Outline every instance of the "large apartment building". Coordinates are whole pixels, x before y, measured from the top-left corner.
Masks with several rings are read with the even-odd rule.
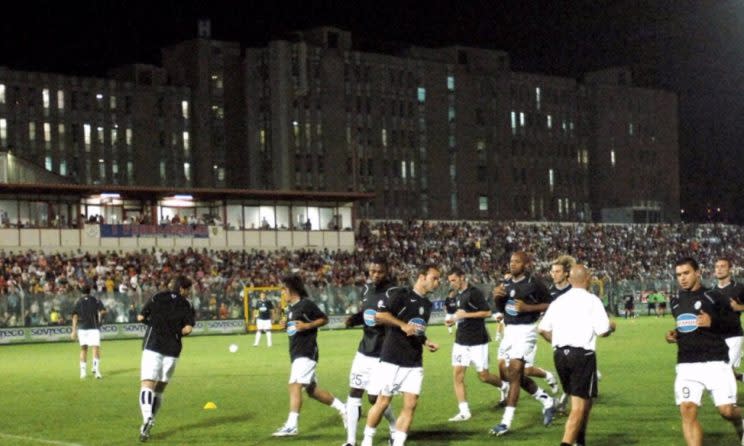
[[[411,47],[385,53],[359,51],[353,46],[351,33],[328,27],[299,32],[257,48],[243,48],[239,43],[214,40],[207,35],[162,49],[162,66],[134,65],[113,69],[108,80],[0,69],[0,147],[81,183],[316,191],[359,191],[376,193],[376,198],[359,205],[358,216],[371,218],[492,219],[579,221],[676,221],[679,217],[679,194],[676,96],[672,93],[634,86],[630,70],[617,69],[587,74],[583,80],[512,71],[506,52],[468,47],[427,48]]]

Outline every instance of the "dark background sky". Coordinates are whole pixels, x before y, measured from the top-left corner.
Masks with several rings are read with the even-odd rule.
[[[335,25],[353,32],[354,42],[370,49],[385,42],[438,46],[456,43],[509,51],[514,70],[577,77],[589,70],[619,64],[640,64],[653,72],[658,86],[678,93],[679,103],[682,207],[686,210],[686,220],[722,220],[744,223],[744,146],[744,2],[737,0],[618,0],[614,1],[558,0],[501,1],[491,0],[448,2],[433,0],[428,2],[280,1],[219,2],[215,1],[30,1],[13,3],[13,14],[4,2],[0,16],[0,64],[10,68],[104,76],[108,68],[131,62],[159,63],[159,47],[195,37],[198,18],[211,18],[213,38],[243,42],[247,46],[258,46],[289,31],[320,25]],[[658,176],[666,173],[665,166],[660,165]]]

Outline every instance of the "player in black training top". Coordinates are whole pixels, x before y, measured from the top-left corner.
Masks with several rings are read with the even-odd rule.
[[[82,296],[76,303],[72,315],[72,326],[71,337],[73,341],[78,339],[80,346],[79,363],[80,369],[80,378],[84,379],[86,375],[87,355],[88,347],[91,346],[93,351],[92,370],[93,375],[98,379],[103,378],[100,370],[100,328],[106,311],[100,300],[91,295],[91,287],[86,284],[81,287]]]
[[[300,276],[294,274],[283,277],[282,282],[289,306],[287,310],[286,330],[289,337],[289,351],[291,363],[291,371],[288,385],[289,401],[289,413],[288,418],[284,425],[272,434],[275,436],[293,436],[298,434],[298,423],[299,415],[302,404],[302,388],[312,398],[337,410],[344,421],[346,416],[344,404],[329,392],[317,386],[316,375],[316,369],[319,356],[317,341],[318,328],[328,324],[328,317],[310,299]]]
[[[383,413],[390,404],[393,394],[403,393],[403,404],[396,423],[397,429],[393,437],[393,446],[404,446],[410,428],[420,392],[423,378],[422,355],[424,345],[432,352],[438,350],[439,345],[428,340],[425,333],[432,308],[432,303],[426,296],[440,285],[440,269],[433,265],[424,265],[418,269],[416,282],[412,288],[391,288],[387,294],[387,300],[378,307],[376,319],[386,325],[386,333],[380,355],[380,362],[374,372],[368,390],[371,394],[378,393],[378,399],[368,413],[362,446],[372,446],[375,433]]]
[[[736,371],[740,365],[742,354],[742,345],[744,338],[740,318],[741,312],[744,311],[744,285],[734,281],[731,275],[731,261],[727,258],[718,258],[714,265],[714,270],[717,281],[717,285],[713,288],[712,292],[719,294],[729,303],[732,311],[724,313],[723,331],[725,340],[729,349],[729,363],[734,371],[736,379],[742,381],[742,374]]]
[[[737,445],[742,441],[742,418],[740,409],[736,406],[737,388],[733,372],[728,363],[728,348],[721,332],[722,313],[730,310],[729,303],[720,296],[702,287],[699,265],[696,260],[688,257],[676,262],[675,271],[680,290],[677,296],[672,298],[670,304],[672,313],[676,322],[676,329],[668,332],[665,339],[670,343],[676,343],[678,348],[675,387],[675,399],[680,408],[683,434],[687,444],[699,446],[703,444],[703,432],[697,416],[703,392],[709,390],[721,416],[732,423],[737,433]]]
[[[348,327],[363,325],[363,335],[351,367],[349,378],[349,384],[350,390],[346,404],[347,418],[347,441],[345,446],[354,446],[356,442],[356,435],[358,423],[361,413],[362,396],[367,389],[372,372],[379,362],[380,353],[386,328],[375,320],[378,307],[383,306],[386,299],[386,292],[395,285],[389,278],[387,260],[381,256],[375,256],[368,265],[368,283],[363,287],[359,311],[346,319],[345,324]],[[391,437],[395,430],[395,417],[390,405],[383,414],[390,424]],[[368,399],[371,404],[375,403],[377,395],[368,393]]]
[[[274,310],[274,306],[271,300],[267,298],[266,292],[261,292],[255,308],[256,331],[256,335],[254,343],[254,347],[258,347],[262,333],[266,334],[268,347],[272,347],[272,335],[271,333]]]
[[[505,333],[499,349],[499,363],[501,376],[508,377],[510,387],[505,409],[501,422],[491,429],[490,433],[499,436],[507,433],[511,425],[519,398],[520,388],[524,389],[543,405],[543,421],[546,426],[552,423],[555,412],[554,399],[523,373],[528,360],[534,360],[532,355],[537,342],[537,321],[542,313],[548,308],[550,296],[544,284],[528,271],[529,259],[525,252],[518,251],[511,254],[509,266],[511,277],[494,290],[497,310],[504,315]]]
[[[508,393],[508,384],[501,379],[499,375],[489,373],[489,355],[488,344],[490,340],[485,324],[485,319],[491,317],[492,311],[482,291],[468,283],[463,270],[458,267],[454,267],[449,271],[448,278],[451,288],[456,294],[457,309],[452,320],[445,323],[449,325],[458,324],[455,340],[452,352],[453,382],[455,395],[458,402],[458,413],[448,420],[455,422],[464,421],[471,418],[471,411],[467,401],[465,383],[465,372],[471,364],[475,367],[479,380],[501,389],[503,393]]]
[[[190,303],[186,298],[192,286],[191,280],[184,276],[180,276],[175,279],[173,290],[157,293],[145,304],[137,319],[147,325],[143,341],[143,350],[141,362],[141,387],[139,400],[143,421],[140,431],[140,441],[147,441],[156,416],[162,404],[164,390],[174,371],[182,349],[182,337],[190,334],[195,324],[195,313]]]
[[[453,320],[455,314],[458,309],[457,298],[457,291],[451,289],[444,301],[445,317],[445,324],[450,334],[453,332],[453,328],[457,325],[448,323]]]

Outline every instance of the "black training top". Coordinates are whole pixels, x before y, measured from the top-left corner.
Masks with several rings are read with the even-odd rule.
[[[555,284],[551,284],[549,288],[550,299],[551,303],[557,299],[559,297],[571,289],[572,289],[572,285],[569,284],[565,287],[561,289],[558,288]]]
[[[533,305],[546,303],[550,303],[550,295],[544,284],[538,279],[528,273],[524,278],[516,282],[510,278],[505,282],[506,296],[496,301],[497,310],[504,314],[504,321],[506,325],[532,324],[538,320],[542,312],[540,311],[524,312],[517,312],[515,306],[516,300],[522,300],[524,303]]]
[[[291,321],[301,321],[307,323],[323,318],[327,318],[326,314],[322,312],[314,302],[307,298],[303,298],[287,308],[287,332],[289,336],[289,351],[291,361],[303,357],[316,361],[319,359],[319,352],[317,342],[317,336],[318,328],[294,332],[291,326]]]
[[[403,367],[422,367],[423,344],[426,340],[425,331],[431,314],[432,304],[428,298],[419,295],[412,288],[391,288],[387,294],[387,301],[380,311],[388,312],[401,321],[417,326],[417,334],[408,337],[398,326],[386,326],[386,332],[379,360]]]
[[[375,315],[380,308],[384,308],[387,301],[386,292],[395,286],[391,281],[385,280],[378,285],[366,284],[363,290],[360,311],[351,316],[351,325],[354,326],[363,324],[363,336],[358,347],[358,352],[371,357],[379,357],[384,339],[385,331],[385,326],[375,321]]]
[[[76,303],[72,313],[73,315],[78,314],[78,325],[79,329],[99,329],[101,325],[100,312],[104,310],[103,305],[100,300],[93,296],[89,295],[83,295]]]
[[[490,340],[485,324],[485,318],[464,318],[459,321],[455,338],[456,343],[462,345],[480,345],[488,343]],[[491,310],[482,291],[471,285],[456,296],[458,309],[470,313]]]
[[[678,348],[677,363],[692,363],[714,361],[728,361],[728,348],[720,330],[721,312],[725,310],[722,306],[729,304],[723,301],[722,296],[711,293],[705,287],[695,291],[680,290],[677,296],[671,298],[671,309],[676,321],[677,342]],[[696,318],[702,310],[711,316],[711,327],[698,327]]]
[[[447,314],[453,314],[457,311],[458,307],[457,300],[457,295],[450,297],[449,296],[445,298],[444,303],[444,307]]]
[[[263,300],[259,299],[257,303],[256,309],[258,310],[258,315],[257,319],[266,320],[272,320],[272,311],[274,307],[273,303],[268,299]]]
[[[731,311],[722,312],[723,321],[722,322],[722,333],[725,338],[740,336],[744,335],[740,320],[740,313],[732,309],[729,304],[727,308]],[[730,303],[731,298],[739,304],[744,304],[744,286],[736,282],[732,281],[728,285],[722,288],[717,286],[710,291],[721,296],[725,301]]]
[[[164,291],[156,294],[146,303],[141,312],[144,317],[143,321],[147,326],[143,342],[143,348],[171,357],[179,357],[182,347],[182,328],[188,325],[195,326],[195,312],[189,301],[177,292],[173,291]]]

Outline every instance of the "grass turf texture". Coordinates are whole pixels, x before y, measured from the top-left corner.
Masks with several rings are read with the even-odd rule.
[[[300,421],[300,435],[292,438],[272,438],[270,434],[286,420],[288,400],[286,389],[289,367],[286,335],[275,333],[273,348],[252,346],[254,335],[187,337],[183,356],[168,390],[149,443],[156,445],[342,445],[346,438],[337,412],[305,396]],[[140,341],[104,341],[102,348],[103,380],[79,379],[77,344],[66,343],[0,346],[0,369],[3,409],[0,419],[0,445],[78,444],[83,445],[127,445],[137,443],[141,418],[138,405]],[[598,342],[599,367],[601,371],[600,396],[593,409],[587,442],[599,445],[678,445],[683,443],[678,411],[672,398],[676,347],[665,343],[663,336],[672,325],[671,317],[618,320],[618,333]],[[428,336],[442,345],[439,353],[425,353],[424,387],[408,443],[412,445],[477,445],[499,443],[514,445],[559,445],[565,417],[557,418],[553,426],[543,428],[539,402],[522,392],[512,431],[499,439],[488,435],[488,429],[500,421],[503,409],[495,407],[499,391],[478,381],[473,370],[468,371],[466,381],[473,419],[453,424],[446,420],[458,411],[452,389],[450,359],[453,336],[440,326],[428,328]],[[345,402],[348,389],[348,371],[361,334],[360,330],[324,331],[319,335],[320,354],[319,383]],[[710,399],[706,396],[700,414],[707,444],[736,444],[732,426],[719,417]],[[538,364],[553,370],[551,351],[545,340],[539,340]],[[387,425],[383,419],[376,444],[387,444]],[[202,410],[205,402],[216,402],[218,410]],[[231,342],[240,346],[237,354],[227,351]],[[495,342],[491,345],[492,369],[497,351]],[[360,420],[359,440],[365,424]],[[401,404],[398,397],[393,401],[396,408]],[[547,389],[544,379],[537,382]]]

